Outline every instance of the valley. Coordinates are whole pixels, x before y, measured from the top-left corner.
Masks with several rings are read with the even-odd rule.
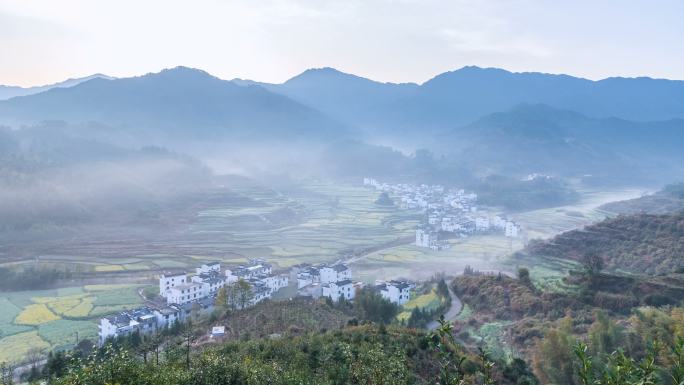
[[[596,208],[612,200],[639,197],[640,189],[616,189],[612,191],[582,190],[580,200],[574,205],[509,214],[522,226],[523,234],[518,238],[507,238],[502,235],[476,235],[448,240],[450,249],[436,251],[415,246],[415,227],[421,220],[420,211],[375,205],[378,192],[353,183],[344,184],[314,180],[272,189],[254,181],[239,180],[226,187],[217,187],[208,197],[187,202],[189,206],[175,212],[172,226],[143,228],[115,222],[99,226],[77,226],[58,229],[71,236],[28,243],[3,241],[2,247],[5,257],[2,267],[23,266],[61,267],[73,272],[69,279],[58,281],[58,289],[4,293],[0,297],[10,310],[0,323],[0,360],[17,360],[32,347],[55,348],[74,346],[77,331],[81,339],[96,336],[95,322],[103,315],[139,305],[144,300],[136,293],[139,288],[154,287],[155,276],[163,271],[189,270],[201,262],[216,261],[229,265],[245,263],[248,258],[263,258],[278,269],[286,269],[298,264],[346,260],[360,281],[371,283],[378,279],[409,278],[418,282],[442,274],[451,276],[461,274],[467,266],[483,271],[515,271],[516,263],[509,260],[511,254],[522,249],[530,238],[545,238],[595,222],[605,217],[606,213]],[[542,281],[565,275],[564,267],[540,265],[532,269],[533,279]]]

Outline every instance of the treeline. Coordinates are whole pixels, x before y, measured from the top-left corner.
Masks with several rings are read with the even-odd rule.
[[[25,290],[44,289],[53,287],[58,280],[62,279],[66,279],[70,277],[70,273],[68,271],[42,267],[28,267],[22,269],[4,268],[0,268],[0,291],[16,291]]]
[[[555,257],[580,261],[588,255],[598,256],[603,259],[606,269],[627,271],[638,274],[663,274],[675,272],[684,268],[684,213],[670,215],[657,215],[643,214],[628,216],[621,216],[603,221],[585,228],[562,233],[547,241],[531,242],[524,252],[532,255],[546,257]]]
[[[443,322],[435,332],[427,334],[415,330],[371,325],[294,337],[242,341],[197,348],[193,347],[194,335],[184,332],[181,338],[166,343],[163,350],[152,348],[130,348],[108,345],[86,356],[80,351],[58,353],[49,357],[45,370],[34,378],[31,383],[48,383],[54,385],[279,385],[407,385],[411,384],[510,385],[539,385],[539,381],[525,361],[517,358],[507,362],[493,362],[486,351],[468,352],[456,342],[450,324]],[[668,385],[681,384],[684,379],[684,338],[675,339],[671,345],[660,345],[641,354],[633,355],[624,351],[604,353],[605,348],[618,345],[605,344],[614,337],[601,331],[585,344],[562,334],[550,338],[543,356],[533,364],[546,367],[550,376],[543,372],[542,383],[585,385],[602,385],[635,384]],[[3,375],[0,385],[12,384],[10,377]]]

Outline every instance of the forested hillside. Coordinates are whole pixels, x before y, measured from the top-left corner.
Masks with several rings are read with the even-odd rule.
[[[544,257],[556,257],[580,261],[587,256],[597,256],[602,259],[606,269],[614,271],[624,271],[637,274],[645,273],[650,274],[670,273],[684,268],[684,213],[670,215],[660,215],[642,214],[630,216],[621,216],[603,221],[585,228],[567,232],[545,241],[531,242],[524,252],[528,254]]]
[[[601,206],[600,209],[614,213],[623,214],[635,214],[639,213],[660,214],[669,214],[678,212],[684,210],[684,183],[670,184],[656,193],[629,200],[614,202],[609,203]]]

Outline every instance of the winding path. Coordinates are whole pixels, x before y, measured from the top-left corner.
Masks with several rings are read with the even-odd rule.
[[[462,301],[456,295],[452,289],[450,285],[448,288],[451,299],[451,305],[448,311],[444,315],[445,320],[449,322],[454,321],[461,311],[463,307]],[[435,321],[432,321],[425,326],[429,330],[435,330],[439,326],[439,322]]]

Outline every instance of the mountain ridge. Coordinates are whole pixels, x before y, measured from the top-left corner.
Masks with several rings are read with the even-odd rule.
[[[177,67],[136,77],[109,80],[93,79],[70,88],[55,88],[39,94],[20,97],[0,102],[0,115],[5,117],[4,124],[11,124],[8,117],[20,122],[29,124],[47,120],[60,120],[72,122],[83,122],[94,121],[131,128],[160,130],[166,134],[183,133],[203,137],[216,137],[229,136],[248,137],[261,133],[267,136],[304,135],[315,137],[335,134],[346,130],[345,126],[327,117],[323,114],[282,95],[273,93],[262,87],[242,87],[199,70],[186,67]]]
[[[90,80],[98,78],[109,79],[113,79],[115,78],[99,73],[79,78],[69,78],[59,82],[43,85],[27,87],[4,85],[0,85],[0,101],[9,99],[14,97],[31,95],[43,92],[53,88],[68,88]]]

